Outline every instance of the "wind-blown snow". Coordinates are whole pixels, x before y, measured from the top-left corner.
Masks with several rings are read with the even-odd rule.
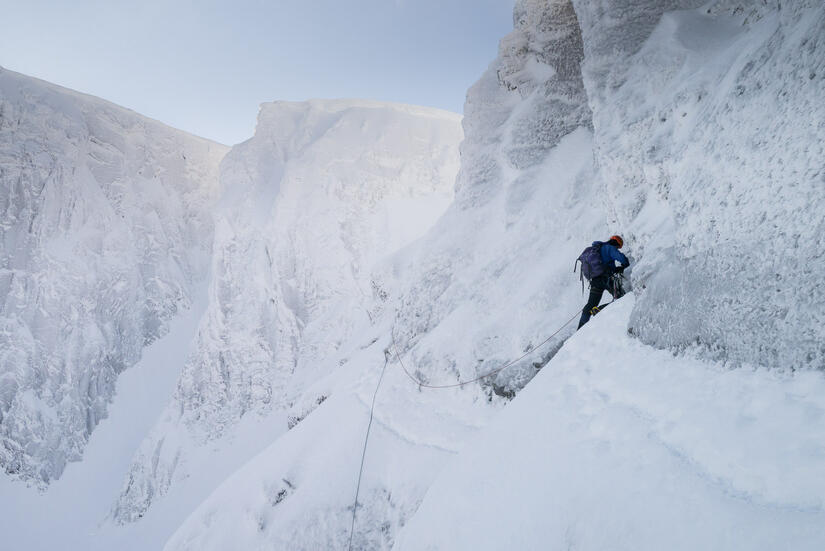
[[[164,333],[165,321],[190,304],[192,283],[204,275],[212,234],[211,211],[217,191],[217,167],[226,147],[178,131],[114,105],[0,68],[0,440],[0,464],[7,473],[43,484],[59,476],[68,461],[79,460],[88,437],[105,414],[119,373],[139,360],[142,347]]]

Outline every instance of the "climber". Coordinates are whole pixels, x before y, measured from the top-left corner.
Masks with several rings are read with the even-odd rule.
[[[618,235],[614,235],[606,242],[594,241],[590,247],[586,248],[576,261],[581,263],[581,275],[590,282],[589,300],[583,308],[578,329],[588,322],[591,316],[598,312],[598,306],[604,291],[610,292],[614,299],[619,298],[624,293],[619,280],[615,274],[621,274],[630,263],[626,256],[617,250],[623,246],[623,239]],[[621,263],[619,267],[615,266],[617,262]]]

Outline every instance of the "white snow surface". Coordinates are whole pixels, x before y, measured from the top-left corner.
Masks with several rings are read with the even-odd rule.
[[[217,167],[227,148],[168,127],[110,103],[0,68],[0,464],[5,472],[42,485],[60,476],[67,462],[80,460],[86,440],[106,413],[118,374],[138,361],[143,347],[164,333],[166,320],[190,306],[193,285],[205,275],[212,238],[212,210],[217,197]]]
[[[118,377],[114,399],[106,415],[92,434],[84,451],[83,460],[69,464],[61,477],[52,483],[41,493],[10,478],[0,478],[0,531],[3,535],[3,549],[11,551],[46,551],[61,549],[93,551],[158,549],[176,528],[193,504],[186,502],[203,498],[197,494],[186,496],[176,507],[162,511],[140,526],[123,527],[107,522],[112,505],[120,492],[123,474],[128,468],[135,451],[170,399],[197,329],[197,324],[206,306],[206,288],[192,290],[192,307],[169,322],[169,332],[145,348],[139,362]]]
[[[410,523],[402,530],[394,550],[501,549],[659,550],[794,549],[821,549],[825,538],[825,380],[820,373],[808,371],[793,373],[757,368],[727,369],[718,364],[651,348],[627,334],[634,296],[628,295],[609,307],[575,335],[517,398],[439,474]]]

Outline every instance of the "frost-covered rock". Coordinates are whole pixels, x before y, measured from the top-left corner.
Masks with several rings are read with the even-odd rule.
[[[744,362],[782,368],[825,367],[825,314],[820,307],[825,283],[822,212],[825,208],[825,101],[825,8],[817,1],[747,3],[729,0],[711,3],[700,9],[661,13],[673,7],[687,8],[697,3],[575,2],[586,44],[585,79],[593,110],[599,178],[603,181],[621,227],[641,260],[635,273],[642,287],[630,325],[645,342],[678,349],[698,345],[709,357],[737,364]]]
[[[360,329],[359,338],[386,298],[372,274],[382,260],[426,231],[452,200],[461,135],[460,116],[448,112],[403,105],[353,100],[317,100],[304,103],[277,102],[263,105],[254,138],[233,148],[221,166],[221,182],[224,190],[217,216],[209,307],[200,327],[196,352],[183,371],[174,400],[165,417],[139,452],[115,514],[122,520],[135,520],[176,481],[188,477],[187,449],[219,438],[246,416],[283,412],[295,402],[292,426],[326,398],[321,392],[299,400],[304,390],[347,360],[338,348]]]
[[[78,460],[91,431],[106,412],[117,375],[138,360],[143,346],[164,332],[164,321],[188,305],[192,281],[203,276],[211,245],[212,227],[211,210],[216,198],[218,164],[227,148],[173,129],[112,104],[0,68],[0,440],[0,464],[7,473],[45,484],[60,475],[67,461]]]

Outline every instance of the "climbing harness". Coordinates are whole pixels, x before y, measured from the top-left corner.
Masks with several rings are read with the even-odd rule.
[[[609,305],[626,294],[623,284],[624,278],[619,272],[610,276],[609,283],[609,291],[612,297],[610,301],[593,307],[589,311],[590,315],[594,316]]]

